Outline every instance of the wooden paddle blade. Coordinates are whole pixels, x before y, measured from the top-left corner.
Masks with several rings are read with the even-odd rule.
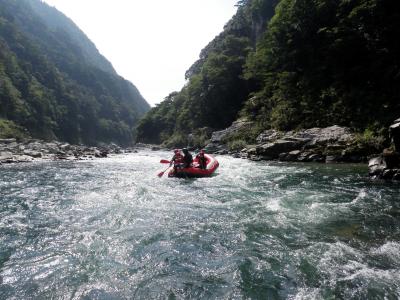
[[[166,164],[169,163],[167,164],[172,163],[168,160],[162,159],[161,158],[160,163]]]

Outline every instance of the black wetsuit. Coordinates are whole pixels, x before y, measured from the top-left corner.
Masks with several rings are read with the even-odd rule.
[[[206,159],[204,156],[203,154],[203,156],[199,155],[196,156],[199,164],[199,167],[202,169],[206,169],[207,160]]]
[[[185,154],[183,158],[184,169],[185,168],[189,168],[191,165],[193,161],[193,157],[192,156],[189,152]]]

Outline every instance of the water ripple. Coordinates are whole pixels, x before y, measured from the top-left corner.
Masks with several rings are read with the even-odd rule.
[[[213,178],[185,179],[158,178],[155,174],[165,166],[159,164],[159,158],[169,158],[170,153],[143,151],[137,154],[121,155],[106,159],[78,162],[40,162],[0,167],[0,299],[282,299],[396,299],[400,297],[400,225],[399,184],[372,182],[366,177],[366,168],[358,165],[335,165],[268,163],[255,162],[218,156],[221,167]]]

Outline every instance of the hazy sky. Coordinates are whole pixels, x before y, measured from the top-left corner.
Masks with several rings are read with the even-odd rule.
[[[217,35],[222,31],[224,26],[236,11],[236,0],[75,0],[43,0],[64,13],[76,23],[96,45],[100,52],[111,62],[118,73],[135,84],[148,102],[152,105],[160,102],[172,91],[180,90],[185,82],[184,73],[198,58],[201,50]]]

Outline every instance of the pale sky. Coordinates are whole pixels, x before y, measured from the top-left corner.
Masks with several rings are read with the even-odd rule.
[[[201,50],[217,35],[222,31],[224,26],[235,13],[237,0],[72,0],[43,0],[48,4],[55,7],[74,21],[96,46],[103,55],[112,63],[118,74],[130,81],[137,87],[145,99],[153,106],[163,100],[169,93],[180,90],[185,83],[184,73],[198,58]]]

